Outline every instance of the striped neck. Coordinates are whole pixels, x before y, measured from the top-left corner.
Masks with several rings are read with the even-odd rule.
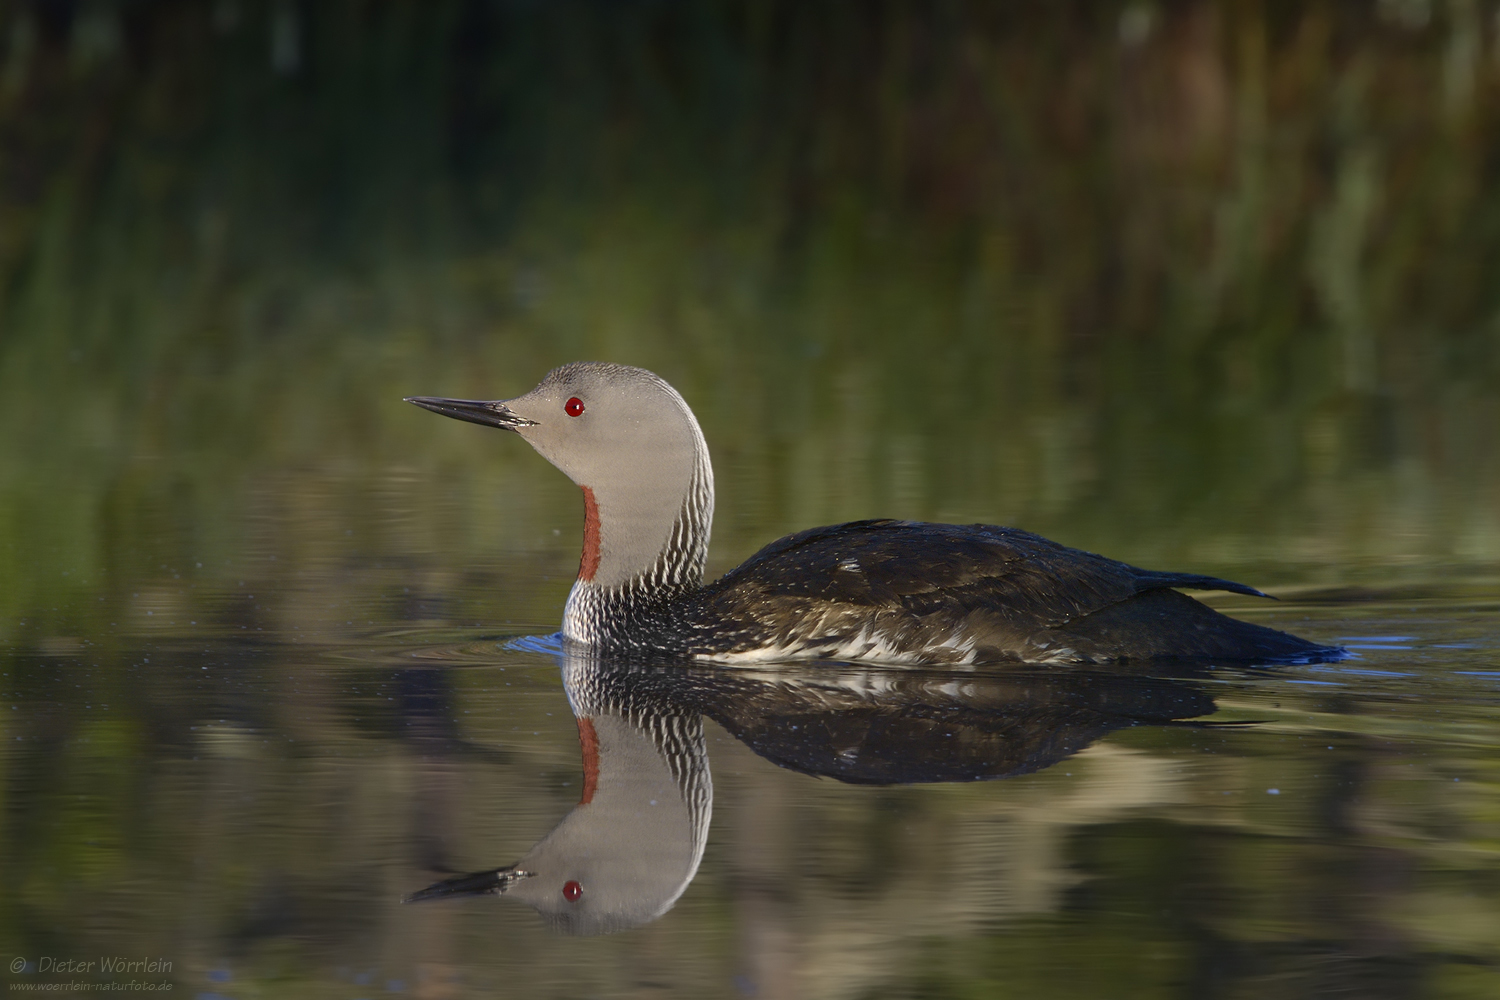
[[[693,468],[683,495],[669,521],[659,506],[655,524],[648,511],[629,510],[628,499],[607,493],[602,497],[590,486],[583,486],[585,518],[579,573],[565,607],[562,632],[568,639],[592,645],[627,643],[630,636],[648,634],[650,620],[664,618],[672,601],[702,586],[714,506],[713,477],[706,446],[698,433]],[[641,545],[642,536],[656,540],[654,556],[647,557],[647,548]]]

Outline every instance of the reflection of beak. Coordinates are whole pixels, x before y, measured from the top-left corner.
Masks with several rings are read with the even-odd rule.
[[[511,867],[458,876],[437,882],[404,898],[405,903],[420,902],[434,899],[461,896],[490,894],[501,895],[516,883],[526,878],[532,877],[533,873]]]
[[[475,423],[514,431],[521,427],[535,425],[536,421],[522,417],[507,407],[503,401],[485,401],[452,399],[437,397],[407,397],[405,401],[437,413],[457,419]]]

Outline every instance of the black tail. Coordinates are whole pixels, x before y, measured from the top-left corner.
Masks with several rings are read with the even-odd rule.
[[[1137,592],[1163,588],[1178,588],[1202,590],[1220,590],[1250,596],[1276,599],[1272,596],[1246,585],[1205,575],[1142,570],[1136,569]]]

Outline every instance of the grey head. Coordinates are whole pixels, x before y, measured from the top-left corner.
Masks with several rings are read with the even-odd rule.
[[[712,792],[700,716],[619,707],[593,716],[579,715],[580,739],[584,749],[584,788],[581,802],[513,866],[446,879],[408,897],[409,902],[485,893],[515,897],[535,908],[555,930],[576,935],[596,935],[626,929],[653,920],[670,909],[694,877],[704,849],[711,812]]]
[[[618,588],[658,567],[664,557],[676,561],[668,570],[679,582],[700,583],[713,511],[713,481],[706,443],[688,404],[668,383],[645,369],[607,363],[577,362],[552,369],[532,391],[511,400],[487,401],[410,396],[407,401],[453,418],[514,431],[584,490],[587,520],[580,583]]]

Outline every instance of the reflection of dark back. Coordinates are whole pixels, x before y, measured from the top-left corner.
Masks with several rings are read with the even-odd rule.
[[[1031,673],[975,674],[855,667],[835,672],[804,670],[786,674],[699,670],[685,678],[692,704],[762,756],[786,768],[854,783],[895,784],[985,780],[1035,772],[1071,755],[1110,731],[1131,725],[1167,722],[1213,712],[1213,700],[1195,688],[1174,680],[1093,673]]]
[[[1200,716],[1214,710],[1210,697],[1180,681],[1112,674],[1049,671],[993,673],[799,665],[750,671],[688,665],[634,666],[569,655],[563,659],[564,686],[579,724],[585,787],[579,804],[514,866],[444,880],[410,896],[411,901],[484,893],[515,895],[534,907],[558,930],[581,934],[606,933],[650,921],[668,910],[689,884],[703,855],[713,795],[700,715],[708,715],[761,756],[789,769],[851,782],[880,784],[985,780],[1036,771],[1070,755],[1114,728]]]

